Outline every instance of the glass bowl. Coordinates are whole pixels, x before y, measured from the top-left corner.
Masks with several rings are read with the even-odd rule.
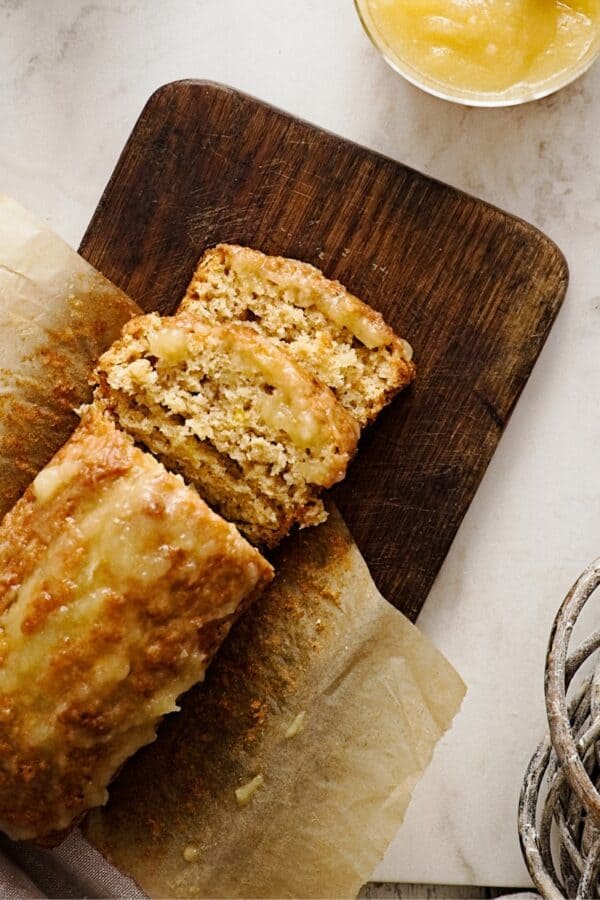
[[[433,96],[455,103],[473,107],[505,107],[519,105],[545,97],[567,86],[585,73],[600,55],[600,30],[586,52],[577,62],[538,84],[532,85],[521,83],[501,92],[480,92],[458,88],[439,81],[427,75],[396,55],[379,32],[368,7],[368,0],[354,0],[356,10],[365,32],[391,68],[412,84]]]

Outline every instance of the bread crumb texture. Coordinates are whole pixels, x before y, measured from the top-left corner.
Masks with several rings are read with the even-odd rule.
[[[411,346],[393,332],[379,313],[348,292],[339,282],[328,280],[316,267],[295,260],[269,256],[252,249],[223,244],[207,251],[201,259],[180,309],[192,311],[210,321],[223,324],[241,321],[287,348],[290,354],[328,386],[361,427],[372,421],[396,393],[411,382],[415,374]]]
[[[177,697],[199,680],[237,615],[272,577],[272,568],[236,529],[213,513],[194,490],[116,430],[112,422],[93,409],[85,412],[80,427],[0,524],[0,828],[15,840],[37,838],[66,829],[88,809],[107,801],[107,785],[128,756],[155,738],[155,727],[163,715],[177,709]]]
[[[326,518],[320,493],[343,478],[360,434],[357,422],[338,402],[332,392],[278,344],[246,324],[214,324],[192,309],[166,319],[154,314],[138,317],[125,325],[122,336],[98,362],[95,400],[126,432],[194,484],[206,500],[223,517],[236,524],[253,543],[269,546],[277,544],[294,523],[304,526],[317,524]]]

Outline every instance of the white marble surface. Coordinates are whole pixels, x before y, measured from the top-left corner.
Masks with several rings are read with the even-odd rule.
[[[597,261],[600,251],[600,65],[575,86],[539,104],[506,111],[464,110],[424,96],[389,71],[360,31],[351,0],[119,0],[96,3],[79,0],[0,0],[0,188],[34,209],[76,245],[134,121],[151,91],[164,82],[183,77],[206,77],[236,86],[515,212],[546,230],[564,248],[573,276],[567,302],[419,621],[421,626],[457,666],[471,687],[462,713],[416,793],[405,824],[375,876],[379,879],[501,885],[527,884],[516,838],[515,811],[521,775],[543,725],[542,674],[547,635],[558,602],[580,569],[600,551],[600,415],[600,284]]]

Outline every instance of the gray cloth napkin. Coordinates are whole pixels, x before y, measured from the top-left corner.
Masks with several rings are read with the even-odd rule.
[[[0,896],[5,900],[21,900],[21,898],[44,898],[45,896],[33,882],[2,853],[0,851]]]
[[[51,898],[55,900],[71,898],[125,898],[133,900],[147,897],[135,882],[123,875],[85,841],[79,830],[74,830],[57,849],[47,850],[29,845],[13,843],[0,836],[0,899],[5,900],[35,900],[39,898]]]

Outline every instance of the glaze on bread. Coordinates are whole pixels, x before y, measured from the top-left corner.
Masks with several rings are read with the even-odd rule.
[[[394,333],[379,313],[350,293],[339,282],[329,280],[312,265],[294,260],[270,256],[249,248],[222,244],[207,251],[201,259],[180,308],[223,324],[241,320],[287,349],[299,363],[305,366],[333,391],[340,402],[354,417],[362,427],[371,422],[396,393],[411,382],[415,373],[410,345]]]
[[[109,419],[93,409],[86,411],[78,430],[34,481],[0,525],[0,828],[14,839],[36,838],[66,829],[87,810],[107,801],[107,786],[123,762],[141,746],[153,740],[159,719],[177,708],[177,697],[204,677],[205,670],[237,615],[272,577],[272,567],[240,535],[235,527],[215,515],[192,489],[116,429]]]
[[[193,483],[207,502],[255,543],[271,547],[278,543],[295,523],[304,526],[322,522],[326,515],[319,494],[343,478],[349,461],[355,451],[359,433],[357,423],[337,401],[332,392],[295,361],[284,349],[245,324],[214,325],[190,310],[168,319],[154,314],[138,317],[125,325],[121,338],[102,356],[97,367],[96,402],[113,417],[117,425]]]

